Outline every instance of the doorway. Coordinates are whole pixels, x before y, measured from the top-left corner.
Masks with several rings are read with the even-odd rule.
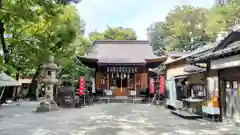
[[[125,74],[117,73],[116,77],[115,78],[116,85],[115,96],[128,96],[128,88],[127,90],[128,83],[128,79],[126,75]]]
[[[225,108],[225,114],[227,119],[231,119],[238,120],[239,118],[239,81],[226,81],[225,86],[225,93],[226,91],[225,100],[226,105]]]

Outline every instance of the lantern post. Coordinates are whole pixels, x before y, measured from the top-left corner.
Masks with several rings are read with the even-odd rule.
[[[58,110],[58,107],[55,101],[54,100],[54,95],[53,97],[54,91],[53,93],[54,85],[59,81],[56,79],[58,67],[54,62],[54,57],[52,56],[50,56],[47,63],[43,65],[43,73],[44,75],[43,82],[45,86],[45,99],[42,103],[41,101],[39,108],[38,106],[36,112],[48,112]]]

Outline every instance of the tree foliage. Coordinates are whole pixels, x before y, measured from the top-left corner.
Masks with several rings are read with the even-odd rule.
[[[98,40],[136,40],[137,38],[137,36],[134,30],[130,28],[117,27],[113,28],[109,27],[108,28],[101,33],[101,32],[94,31],[89,34],[89,38],[91,41]]]
[[[153,46],[153,51],[157,52],[158,55],[162,55],[166,49],[167,38],[170,34],[164,22],[154,22],[154,23],[150,25],[147,29],[147,34],[149,38],[149,39],[151,42],[152,48]]]
[[[50,55],[54,56],[56,61],[60,68],[59,77],[63,75],[72,76],[85,71],[85,67],[77,65],[76,60],[76,55],[85,53],[90,47],[90,41],[83,36],[85,29],[85,23],[81,19],[77,12],[77,10],[74,5],[68,3],[73,2],[79,2],[74,0],[30,0],[4,0],[2,7],[0,18],[0,21],[3,22],[5,30],[5,36],[4,41],[6,41],[7,47],[9,52],[8,63],[4,63],[3,57],[0,60],[0,66],[1,70],[15,69],[18,74],[33,76],[33,80],[29,88],[30,92],[29,96],[35,96],[35,92],[36,84],[32,83],[40,76],[42,64],[44,64]]]
[[[240,5],[240,0],[231,0],[228,4],[224,5],[216,5],[209,9],[200,8],[196,8],[188,5],[178,6],[171,10],[163,22],[155,22],[149,26],[147,30],[149,38],[153,47],[153,49],[158,51],[162,49],[162,50],[167,51],[191,51],[209,42],[212,42],[216,40],[217,35],[220,31],[224,31],[228,32],[233,26],[240,23],[240,10],[239,3]]]
[[[73,44],[76,40],[76,38],[81,36],[81,40],[84,33],[84,23],[78,15],[75,7],[71,5],[67,5],[69,1],[56,1],[60,3],[57,3],[52,0],[34,0],[30,1],[26,0],[6,0],[3,4],[3,9],[1,18],[5,23],[6,35],[10,35],[6,39],[10,53],[11,64],[20,74],[33,74],[37,67],[45,62],[49,55],[54,55],[58,59],[67,58],[71,57],[77,53],[86,50],[76,50],[76,46],[82,46],[79,44]],[[76,0],[71,2],[77,2]],[[89,47],[89,43],[87,46]]]
[[[238,5],[240,4],[240,0],[231,0],[228,4],[224,5],[219,5],[212,7],[213,8],[209,11],[207,23],[207,34],[213,38],[213,39],[216,38],[217,34],[221,31],[229,31],[230,28],[236,24],[239,24],[240,22],[240,8]]]
[[[104,34],[96,31],[92,31],[94,32],[89,33],[89,38],[91,41],[100,40],[104,40],[105,38],[104,39]]]
[[[168,51],[190,51],[194,50],[200,46],[204,44],[210,40],[210,37],[206,35],[206,31],[205,30],[206,26],[207,14],[207,9],[201,8],[197,8],[190,6],[184,5],[182,6],[178,6],[171,10],[167,16],[164,22],[158,22],[153,24],[147,29],[148,31],[148,35],[152,43],[154,49],[162,48],[163,50]]]

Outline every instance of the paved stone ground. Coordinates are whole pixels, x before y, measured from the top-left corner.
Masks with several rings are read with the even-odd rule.
[[[21,106],[11,105],[3,106],[0,110],[0,135],[186,135],[190,134],[197,135],[209,135],[213,134],[220,135],[240,134],[240,130],[233,126],[210,122],[203,120],[185,120],[171,114],[170,111],[161,106],[158,108],[154,106],[149,107],[148,105],[140,104],[101,104],[83,108],[75,109],[63,109],[53,112],[37,114],[33,112],[38,104],[37,102],[33,102],[29,103],[21,103]]]

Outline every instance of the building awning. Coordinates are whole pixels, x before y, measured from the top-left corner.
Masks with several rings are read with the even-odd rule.
[[[188,65],[184,67],[184,72],[192,73],[196,72],[207,71],[205,70],[207,69],[203,68],[193,65]]]
[[[183,79],[189,77],[185,74],[181,74],[183,75],[177,75],[173,77],[176,79]]]
[[[30,84],[32,80],[32,78],[21,78],[20,80],[19,78],[19,83],[22,84]]]
[[[15,86],[20,86],[21,84],[10,76],[8,76],[8,75],[4,73],[0,73],[0,87],[4,87]]]
[[[235,67],[239,67],[240,65],[240,55],[232,55],[234,56],[224,57],[226,58],[221,58],[216,60],[212,60],[210,63],[211,70],[212,69],[214,70],[219,69],[230,68]]]
[[[194,72],[183,74],[177,75],[173,77],[176,79],[181,79],[186,78],[191,75],[205,72],[206,71],[196,71],[198,72]]]

